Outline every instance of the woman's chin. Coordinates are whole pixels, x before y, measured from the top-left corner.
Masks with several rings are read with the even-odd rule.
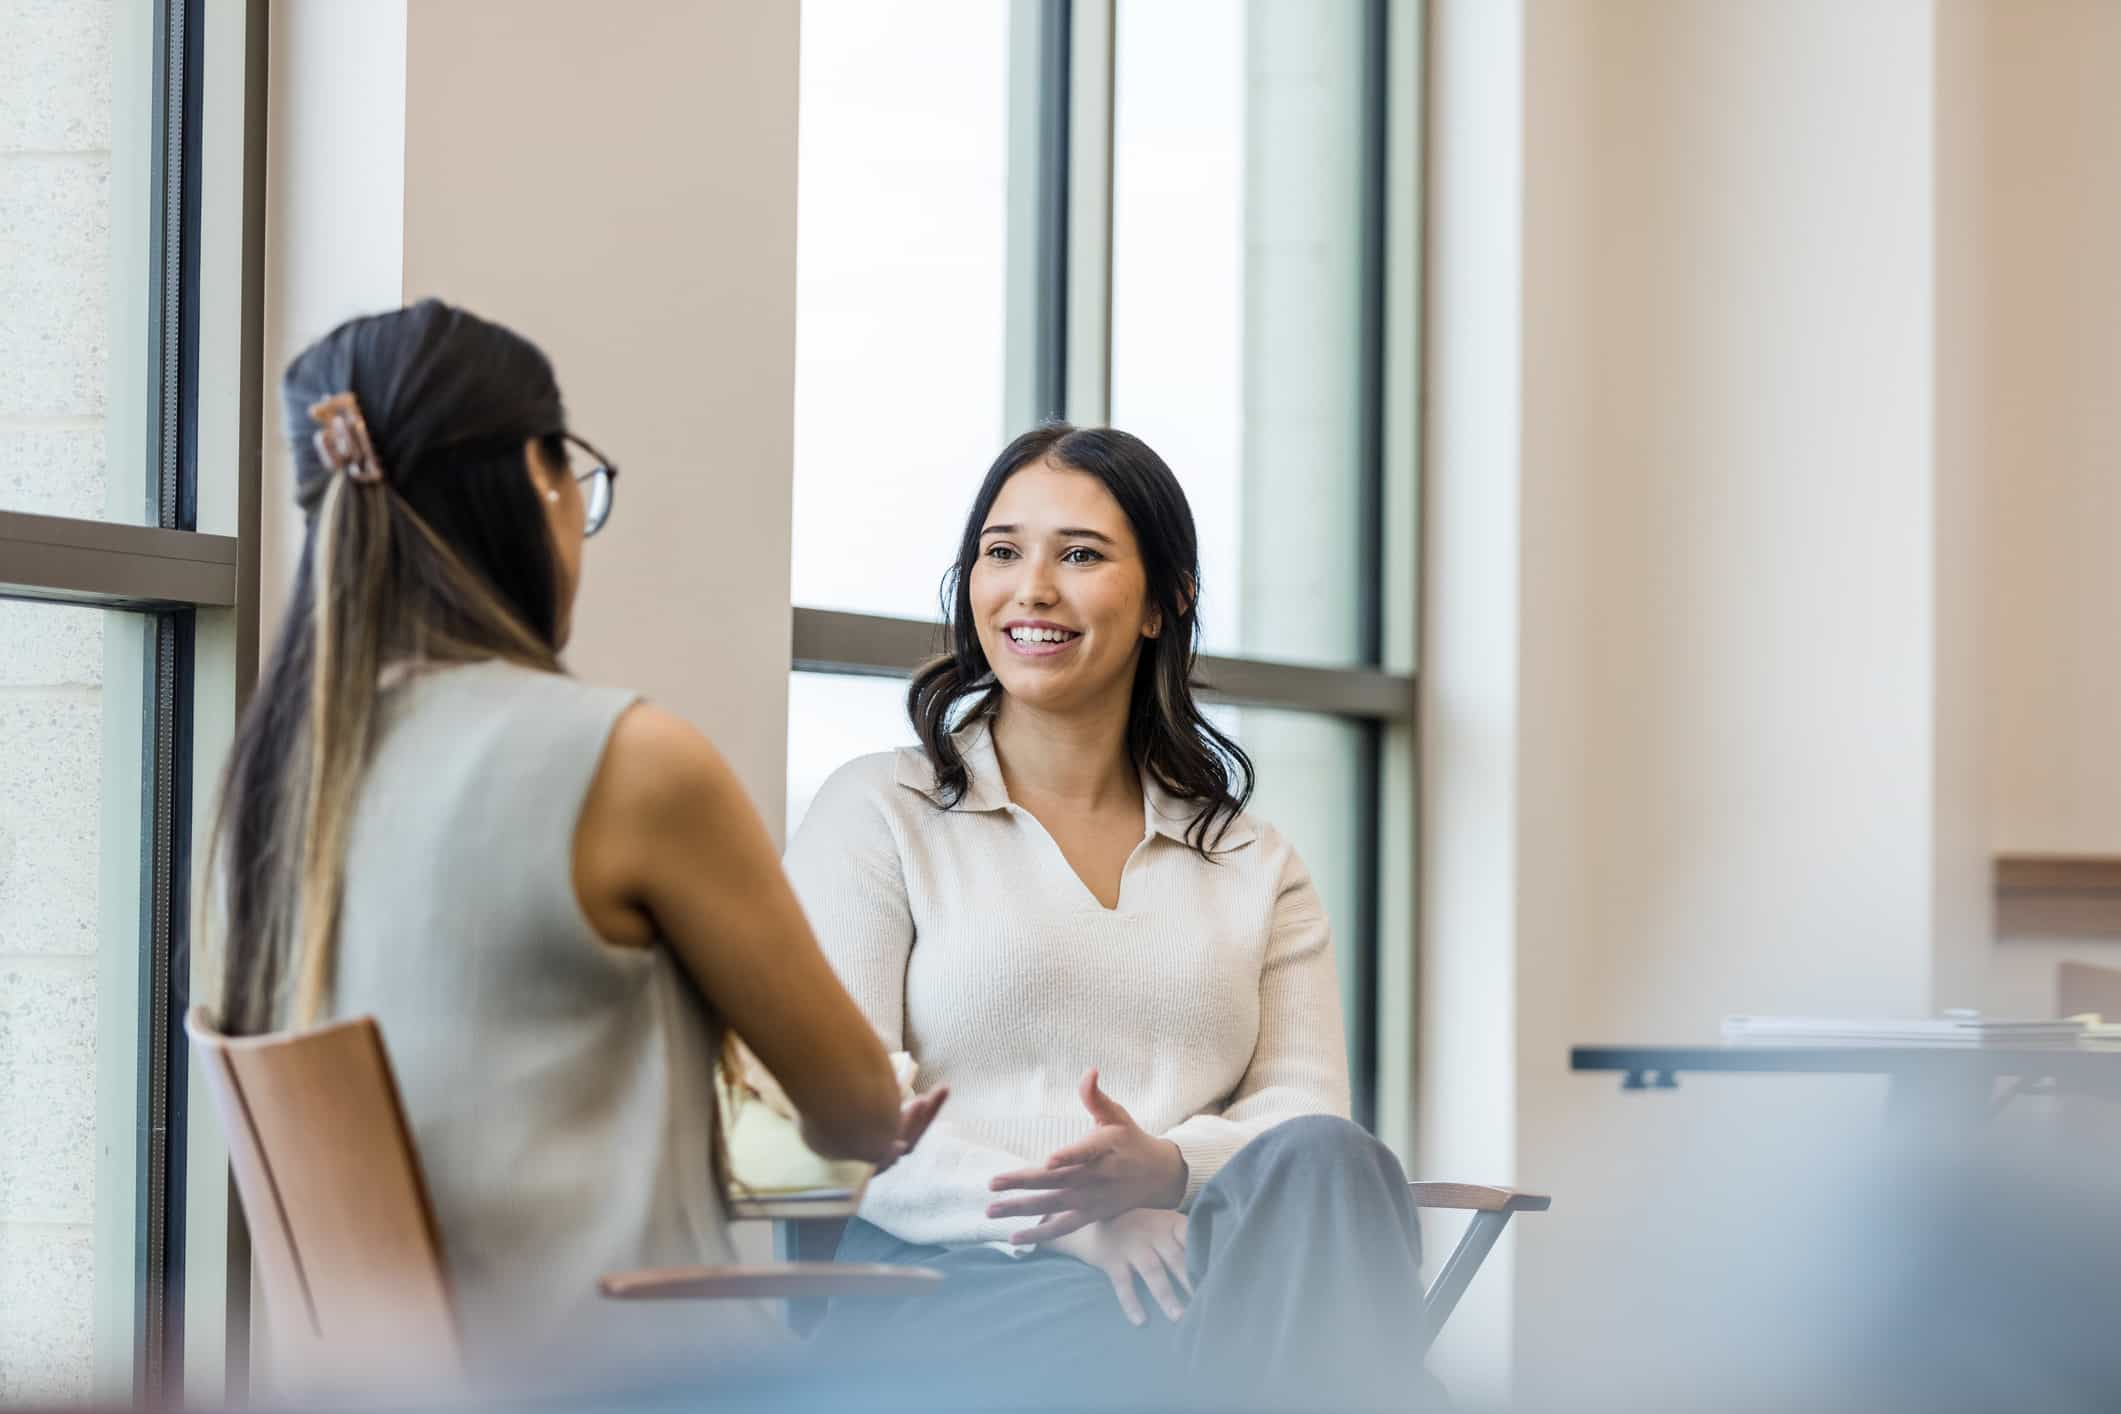
[[[1069,695],[1048,675],[1035,672],[1019,671],[996,676],[1007,698],[1028,707],[1049,710],[1064,703]]]
[[[997,674],[997,679],[1009,700],[1045,714],[1064,715],[1094,709],[1106,695],[1084,681],[1080,672],[1059,669],[1047,670],[1013,665],[1015,670]],[[1124,694],[1128,688],[1123,684],[1110,690]]]

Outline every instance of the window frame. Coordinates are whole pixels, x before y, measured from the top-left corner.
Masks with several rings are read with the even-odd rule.
[[[99,1026],[98,1128],[94,1390],[97,1402],[181,1402],[240,1396],[249,1284],[247,1245],[219,1137],[192,1071],[182,1024],[198,963],[191,944],[197,853],[238,714],[256,676],[267,28],[270,0],[156,0],[150,15],[129,17],[114,63],[114,117],[153,134],[141,171],[113,170],[118,202],[138,200],[121,186],[137,176],[149,184],[139,257],[125,257],[131,222],[114,210],[113,306],[144,313],[144,339],[112,347],[114,364],[146,373],[139,440],[113,440],[108,452],[114,485],[132,461],[155,522],[149,525],[0,511],[0,599],[97,608],[141,616],[145,643],[139,673],[141,728],[137,799],[105,800],[105,819],[137,819],[138,890],[117,918],[107,900],[101,958],[133,962],[134,994],[98,999],[115,1023]],[[109,1105],[129,1096],[131,1144],[108,1142]],[[131,745],[105,740],[105,758]]]
[[[1350,1017],[1356,1116],[1410,1160],[1414,1147],[1416,930],[1415,867],[1418,604],[1421,103],[1426,5],[1423,0],[1362,0],[1365,38],[1361,369],[1363,553],[1365,666],[1323,667],[1245,656],[1204,656],[1196,682],[1204,701],[1334,716],[1363,725],[1359,822],[1362,916],[1344,922],[1344,942],[1353,944],[1357,1014]],[[1060,416],[1082,425],[1106,422],[1110,401],[1116,0],[1012,0],[1005,403],[1011,427]],[[948,628],[930,620],[795,605],[792,609],[791,672],[904,678],[948,644]]]

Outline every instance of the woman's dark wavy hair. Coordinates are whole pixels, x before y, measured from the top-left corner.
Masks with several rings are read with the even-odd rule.
[[[1242,749],[1205,719],[1193,696],[1191,677],[1198,650],[1198,548],[1194,520],[1178,479],[1158,454],[1136,436],[1112,428],[1079,428],[1056,421],[1022,434],[1005,447],[985,475],[964,526],[955,564],[942,581],[942,610],[951,627],[950,652],[927,663],[914,677],[906,700],[909,716],[935,772],[944,809],[956,806],[969,789],[969,768],[952,737],[953,729],[999,708],[1002,691],[979,641],[970,596],[970,580],[987,517],[1007,480],[1038,461],[1095,477],[1116,500],[1130,524],[1142,555],[1148,600],[1160,613],[1164,631],[1144,641],[1132,689],[1127,738],[1136,767],[1174,796],[1200,805],[1187,836],[1192,848],[1208,858],[1254,789],[1254,768]]]

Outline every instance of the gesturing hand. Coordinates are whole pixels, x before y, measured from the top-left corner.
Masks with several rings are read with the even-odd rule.
[[[1000,1174],[989,1182],[992,1192],[1028,1191],[1028,1196],[1000,1200],[987,1208],[987,1217],[1043,1216],[1045,1220],[1012,1236],[1011,1241],[1024,1245],[1046,1242],[1138,1208],[1175,1208],[1185,1193],[1187,1167],[1176,1144],[1150,1135],[1139,1127],[1125,1109],[1102,1092],[1095,1067],[1083,1076],[1079,1095],[1097,1125],[1086,1138],[1055,1152],[1042,1167]]]
[[[1175,1324],[1186,1311],[1178,1290],[1192,1294],[1186,1267],[1187,1216],[1172,1210],[1139,1208],[1114,1218],[1092,1223],[1052,1243],[1054,1248],[1106,1273],[1127,1319],[1139,1328],[1148,1320],[1133,1283],[1137,1274],[1145,1282],[1164,1314]]]
[[[876,1167],[876,1172],[882,1172],[914,1149],[949,1096],[949,1087],[944,1085],[903,1103],[900,1110],[897,1138],[888,1157]]]

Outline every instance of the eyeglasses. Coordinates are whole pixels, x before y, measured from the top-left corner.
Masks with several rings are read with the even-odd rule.
[[[585,538],[596,535],[608,520],[614,500],[614,483],[619,470],[611,461],[584,439],[570,432],[562,434],[566,441],[584,451],[594,462],[588,469],[577,473],[576,480],[583,487],[586,510],[584,532]]]

